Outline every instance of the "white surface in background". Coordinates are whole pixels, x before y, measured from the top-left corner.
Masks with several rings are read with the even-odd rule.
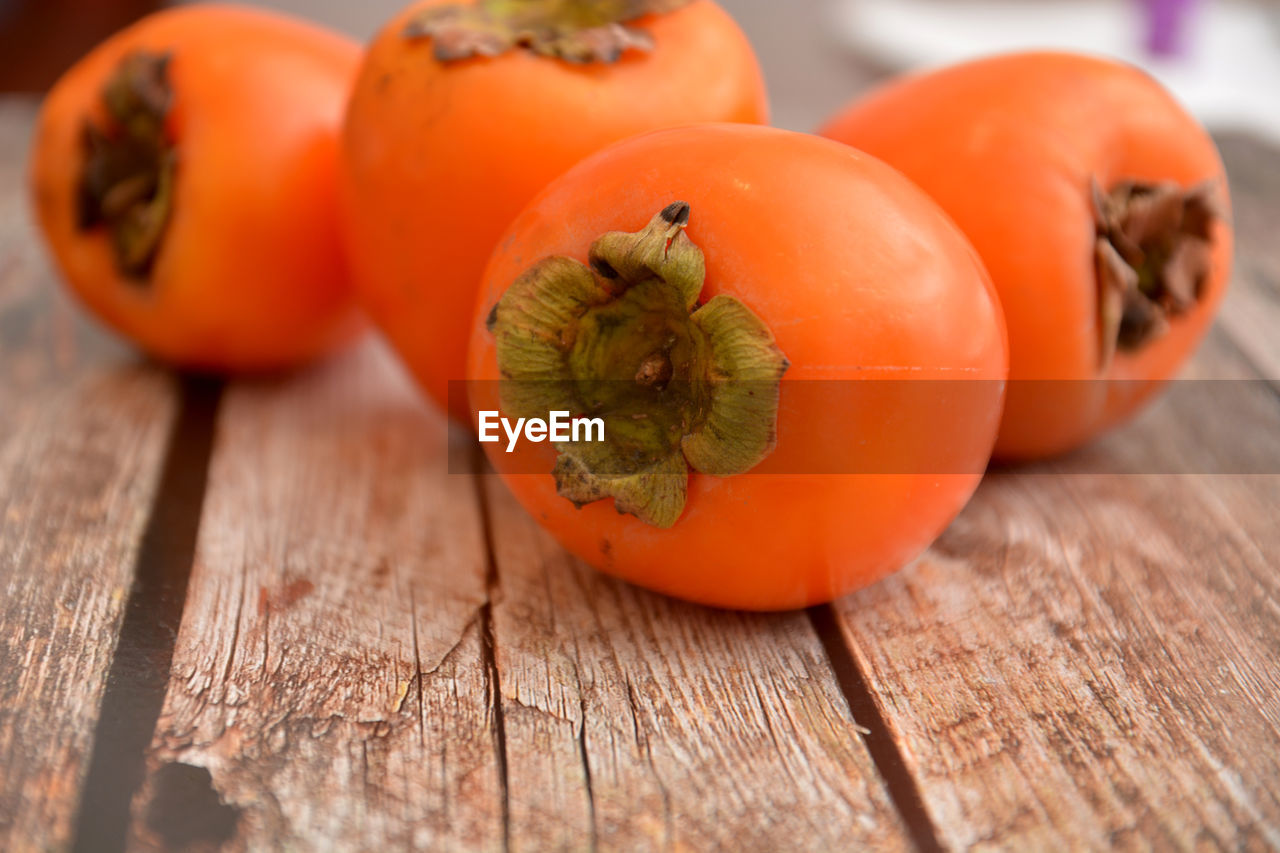
[[[1280,141],[1280,10],[1231,0],[1202,0],[1192,9],[1185,56],[1153,60],[1143,50],[1144,26],[1139,3],[1101,0],[1047,0],[1031,3],[1001,0],[839,0],[834,11],[841,34],[856,50],[896,69],[933,67],[996,52],[1037,48],[1067,49],[1115,57],[1144,68],[1175,94],[1203,123],[1214,129],[1246,129]]]
[[[409,4],[411,0],[234,0],[242,4],[264,7],[295,15],[346,33],[362,41],[369,41],[378,29]],[[198,2],[198,0],[178,0],[178,3]]]

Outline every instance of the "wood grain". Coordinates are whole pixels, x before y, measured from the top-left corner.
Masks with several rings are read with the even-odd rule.
[[[740,849],[744,843],[755,849],[901,849],[910,846],[805,614],[761,615],[717,611],[684,604],[603,576],[566,554],[516,503],[495,475],[486,479],[498,582],[493,621],[507,752],[512,848],[517,849]]]
[[[836,604],[846,644],[866,678],[942,846],[957,849],[1280,849],[1280,844],[1280,539],[1274,515],[1280,506],[1280,396],[1257,368],[1280,363],[1280,311],[1257,274],[1275,267],[1273,224],[1280,216],[1280,188],[1249,179],[1249,169],[1272,160],[1235,145],[1226,147],[1237,188],[1238,272],[1219,326],[1186,375],[1233,380],[1228,387],[1171,394],[1132,425],[1059,462],[990,474],[963,515],[912,569]],[[1243,452],[1265,474],[1205,475]]]
[[[152,501],[175,412],[172,380],[93,327],[62,293],[48,267],[28,216],[22,166],[35,111],[29,102],[0,99],[0,591],[0,850],[59,849],[69,844],[76,808],[92,746],[94,729],[144,527]]]
[[[150,781],[135,802],[132,847],[141,850],[224,844],[223,849],[495,848],[501,845],[501,784],[479,619],[486,602],[484,543],[471,479],[446,473],[447,437],[442,419],[423,405],[381,348],[370,345],[304,374],[275,381],[233,384],[224,398],[183,626],[177,641],[171,683],[149,760]]]

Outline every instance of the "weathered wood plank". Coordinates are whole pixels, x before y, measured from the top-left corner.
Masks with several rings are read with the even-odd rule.
[[[845,641],[861,669],[943,846],[1015,849],[1280,848],[1280,528],[1274,522],[1280,503],[1280,396],[1255,370],[1280,363],[1280,311],[1255,274],[1274,265],[1272,225],[1280,215],[1280,193],[1271,182],[1259,197],[1227,145],[1228,162],[1236,167],[1240,265],[1220,328],[1214,332],[1186,375],[1240,380],[1216,395],[1208,388],[1175,391],[1131,426],[1060,462],[988,475],[969,509],[915,566],[836,605]],[[1233,467],[1240,458],[1257,458],[1259,475],[1202,474]],[[1102,472],[1116,469],[1140,472],[1130,477]]]
[[[226,842],[226,849],[494,848],[501,845],[501,782],[481,647],[486,561],[477,504],[470,477],[446,474],[447,437],[442,419],[423,405],[380,348],[371,344],[300,376],[230,386],[224,399],[183,626],[177,641],[171,683],[149,760],[150,780],[135,802],[132,849],[171,849],[188,842]]]
[[[790,849],[900,849],[910,846],[805,614],[745,615],[688,605],[603,576],[566,554],[515,502],[496,476],[486,479],[497,575],[493,624],[507,754],[511,840],[514,849]]]
[[[36,108],[29,102],[0,99],[0,591],[0,850],[61,849],[70,843],[80,791],[92,750],[94,729],[144,529],[176,410],[172,379],[93,327],[63,294],[47,264],[27,214],[23,163]]]

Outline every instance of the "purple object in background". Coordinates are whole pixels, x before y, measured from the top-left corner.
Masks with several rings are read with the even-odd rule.
[[[1175,57],[1183,55],[1188,51],[1187,37],[1191,30],[1189,23],[1195,11],[1196,0],[1142,0],[1146,13],[1146,48],[1149,54],[1156,57]]]

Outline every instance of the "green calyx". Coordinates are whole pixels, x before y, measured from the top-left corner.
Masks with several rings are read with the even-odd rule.
[[[1105,370],[1117,350],[1133,353],[1168,329],[1168,320],[1192,310],[1201,298],[1211,265],[1211,231],[1216,215],[1210,183],[1184,190],[1174,183],[1121,182],[1105,194],[1095,182],[1092,188],[1096,220],[1095,265],[1098,288],[1100,367]]]
[[[624,25],[646,14],[670,12],[686,5],[692,0],[479,0],[473,4],[454,3],[430,7],[414,17],[405,28],[404,36],[411,39],[432,37],[436,58],[443,62],[479,56],[497,56],[519,46],[537,54],[577,63],[616,62],[627,49],[650,50],[653,46],[652,37],[645,31]]]
[[[690,206],[678,201],[661,210],[639,233],[605,233],[590,246],[589,266],[565,257],[549,257],[519,276],[490,313],[488,328],[495,337],[503,410],[507,416],[544,418],[554,410],[604,421],[604,440],[557,442],[558,458],[553,470],[559,494],[580,506],[612,496],[617,510],[664,529],[676,524],[685,506],[689,471],[725,477],[749,471],[775,447],[780,380],[788,364],[766,325],[740,301],[724,294],[698,305],[705,274],[703,253],[685,235]]]
[[[149,276],[172,213],[177,153],[167,138],[164,126],[173,98],[168,79],[169,55],[138,52],[125,56],[101,94],[110,121],[104,128],[87,121],[84,130],[85,163],[79,186],[78,226],[84,231],[104,225],[110,235],[117,265],[123,275],[142,282]]]

